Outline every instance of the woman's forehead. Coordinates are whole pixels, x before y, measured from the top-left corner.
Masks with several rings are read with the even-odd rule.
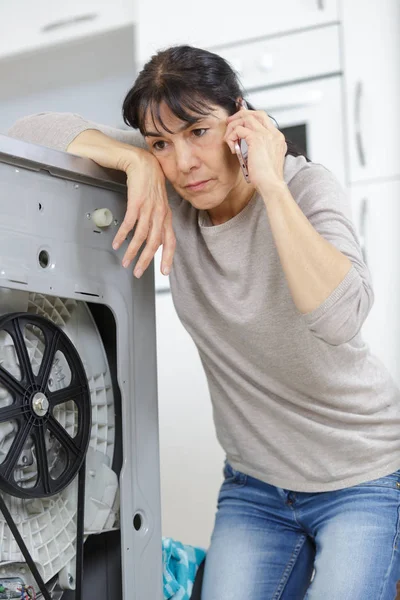
[[[191,125],[208,117],[212,116],[216,116],[219,111],[226,112],[221,107],[210,104],[207,111],[197,112],[188,108],[183,106],[181,114],[178,116],[163,100],[161,103],[148,106],[145,110],[144,115],[144,128],[145,132],[150,131],[159,132],[166,131],[173,132],[177,130],[184,129]]]
[[[165,102],[161,102],[160,104],[148,106],[144,114],[144,123],[146,131],[152,129],[160,131],[166,128],[170,129],[174,126],[176,127],[181,121]]]

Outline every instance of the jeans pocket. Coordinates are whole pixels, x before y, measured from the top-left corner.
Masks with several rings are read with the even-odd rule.
[[[247,480],[247,475],[241,472],[236,470],[232,467],[228,461],[225,461],[223,472],[224,479],[223,486],[225,488],[228,486],[233,486],[237,487],[244,486]]]

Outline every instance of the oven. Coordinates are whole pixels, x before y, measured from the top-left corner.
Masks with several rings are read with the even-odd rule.
[[[341,76],[336,76],[285,86],[281,88],[267,89],[248,93],[248,98],[254,108],[266,111],[276,122],[279,128],[285,135],[289,139],[314,162],[322,164],[333,172],[343,186],[347,184],[344,155],[344,142]]]

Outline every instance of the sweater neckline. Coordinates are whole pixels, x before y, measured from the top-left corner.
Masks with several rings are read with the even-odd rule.
[[[212,225],[211,220],[206,210],[200,209],[198,212],[198,225],[203,234],[215,235],[217,233],[230,229],[243,221],[249,211],[255,204],[259,196],[258,192],[255,190],[249,201],[243,209],[236,215],[224,223],[217,225]]]

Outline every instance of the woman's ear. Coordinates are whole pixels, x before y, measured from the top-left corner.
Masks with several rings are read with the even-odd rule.
[[[243,99],[244,98],[240,96],[236,99],[236,103],[235,101],[237,111],[239,111],[242,107]]]

